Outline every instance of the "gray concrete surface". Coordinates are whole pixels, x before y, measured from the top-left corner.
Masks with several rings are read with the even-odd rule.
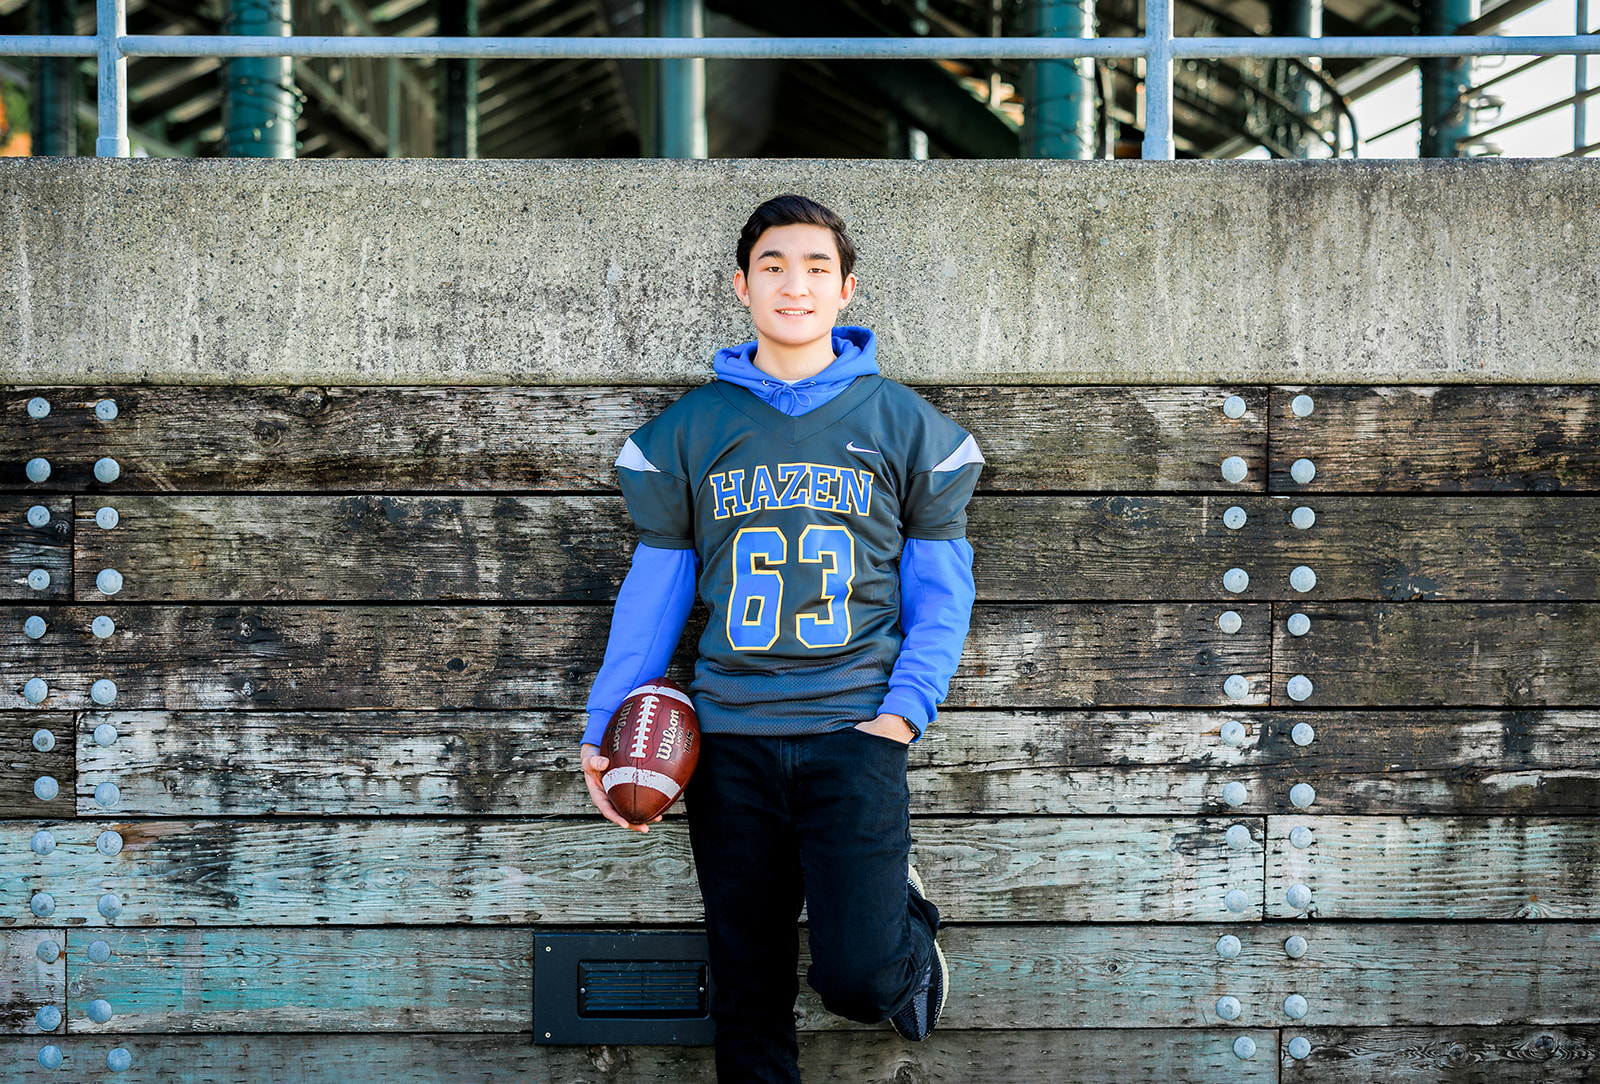
[[[335,161],[0,159],[0,370],[6,383],[610,383],[699,381],[715,347],[752,334],[730,287],[734,233],[756,201],[790,189],[814,195],[847,216],[861,250],[861,291],[847,315],[878,330],[885,371],[911,383],[1589,382],[1600,376],[1600,162],[1567,160],[1335,163]]]

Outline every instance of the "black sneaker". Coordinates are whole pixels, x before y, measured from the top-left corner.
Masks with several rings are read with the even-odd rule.
[[[912,1000],[909,1004],[891,1017],[891,1023],[895,1031],[905,1039],[919,1042],[927,1038],[934,1029],[945,1005],[948,992],[946,959],[935,939],[933,958],[925,969]],[[924,896],[922,880],[913,866],[908,871],[908,886],[920,896]]]

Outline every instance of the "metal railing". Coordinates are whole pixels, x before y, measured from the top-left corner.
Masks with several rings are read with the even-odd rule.
[[[966,59],[977,55],[998,60],[1145,59],[1146,119],[1142,158],[1173,158],[1173,63],[1183,59],[1439,57],[1600,54],[1600,35],[1530,36],[1174,37],[1173,0],[1145,0],[1147,34],[1137,38],[714,38],[600,37],[454,38],[282,36],[127,35],[126,0],[97,0],[96,36],[0,36],[0,56],[96,56],[98,63],[98,156],[128,156],[126,61],[132,57],[357,57],[527,59]]]

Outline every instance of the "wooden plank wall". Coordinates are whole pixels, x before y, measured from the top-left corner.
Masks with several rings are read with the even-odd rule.
[[[976,433],[990,461],[971,511],[980,599],[966,656],[941,721],[912,752],[916,859],[945,913],[954,992],[941,1030],[922,1046],[830,1017],[808,996],[798,1006],[810,1079],[973,1082],[1579,1081],[1600,1070],[1600,387],[989,387],[929,389],[928,395]],[[589,812],[574,762],[581,707],[633,540],[609,465],[626,432],[679,393],[675,388],[129,387],[5,389],[0,414],[0,1058],[5,1080],[101,1080],[110,1051],[127,1051],[126,1081],[710,1081],[706,1048],[533,1046],[530,1038],[535,929],[692,928],[700,917],[685,833],[676,816],[645,837],[609,829]],[[53,1073],[36,1061],[47,1043],[66,1057]]]

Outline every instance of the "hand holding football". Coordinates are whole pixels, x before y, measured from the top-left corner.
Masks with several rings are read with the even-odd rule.
[[[610,761],[601,783],[617,813],[634,825],[647,823],[668,809],[682,792],[697,764],[700,740],[697,718],[688,694],[674,682],[661,678],[634,689],[613,714],[602,741],[599,753]]]

